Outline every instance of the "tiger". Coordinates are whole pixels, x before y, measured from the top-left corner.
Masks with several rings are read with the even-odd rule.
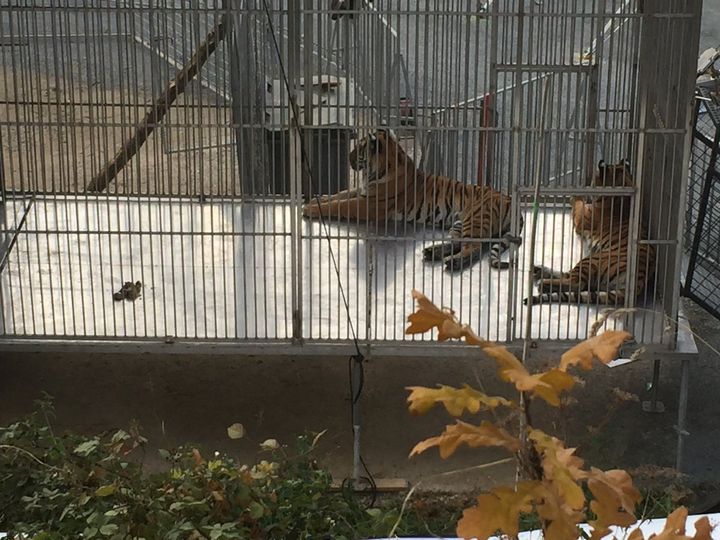
[[[389,129],[380,128],[359,141],[349,155],[350,167],[365,174],[367,182],[364,189],[348,190],[313,200],[303,207],[303,216],[311,218],[322,217],[380,222],[391,219],[435,225],[449,231],[450,240],[427,247],[423,250],[423,261],[443,261],[447,270],[456,271],[469,267],[482,257],[483,243],[461,241],[464,239],[496,237],[501,239],[492,245],[489,254],[490,265],[497,269],[509,268],[509,263],[500,261],[500,257],[513,244],[519,244],[521,239],[511,233],[511,197],[486,186],[466,184],[445,176],[427,174],[417,169],[413,161]],[[521,216],[518,230],[522,231],[523,221]]]
[[[630,195],[600,195],[589,203],[578,197],[572,199],[572,210],[573,228],[589,247],[589,255],[583,258],[568,272],[559,272],[543,266],[534,266],[534,276],[541,294],[532,297],[532,303],[549,302],[580,302],[604,305],[624,305],[628,292],[626,288],[629,257],[633,251],[637,253],[637,267],[635,289],[635,297],[640,297],[654,276],[655,250],[651,244],[639,242],[634,250],[629,252],[631,219]],[[628,161],[607,165],[601,160],[590,184],[595,187],[634,187],[634,182]],[[647,240],[647,234],[645,226],[640,224],[638,240]],[[528,298],[524,298],[524,304],[528,305]]]

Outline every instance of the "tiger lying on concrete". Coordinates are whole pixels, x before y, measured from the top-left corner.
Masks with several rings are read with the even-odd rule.
[[[490,247],[490,265],[495,268],[509,268],[509,263],[500,261],[500,256],[514,243],[520,240],[511,234],[511,197],[486,186],[470,185],[447,177],[427,174],[419,170],[389,130],[380,129],[360,140],[348,158],[353,169],[366,172],[367,184],[366,190],[347,190],[312,201],[303,207],[303,216],[310,217],[338,218],[378,222],[393,219],[433,224],[449,229],[451,241],[430,246],[423,250],[424,261],[443,260],[448,270],[460,270],[468,267],[481,258],[484,244],[477,242],[463,242],[462,239],[502,237],[501,241]],[[520,231],[523,224],[521,216]]]
[[[626,195],[606,196],[602,195],[589,204],[579,198],[574,198],[572,212],[574,229],[589,245],[589,255],[581,260],[568,272],[561,272],[545,267],[535,267],[535,276],[541,294],[533,297],[533,304],[544,302],[575,302],[623,305],[627,294],[626,285],[629,254],[637,253],[637,267],[635,288],[632,292],[636,297],[640,296],[654,275],[655,251],[651,244],[640,243],[632,250],[628,251],[630,240],[630,197]],[[634,183],[627,162],[607,166],[602,160],[592,182],[593,187],[632,187]],[[640,225],[639,240],[647,239],[645,227]],[[523,303],[529,303],[527,297]]]

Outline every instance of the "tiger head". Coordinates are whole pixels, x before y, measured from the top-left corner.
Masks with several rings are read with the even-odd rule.
[[[397,167],[398,163],[405,162],[405,154],[400,148],[395,138],[390,130],[380,128],[359,141],[349,155],[350,166],[357,171],[364,171],[367,176],[367,181],[370,182],[381,179],[389,172]]]
[[[592,187],[633,187],[634,183],[630,168],[629,162],[625,160],[615,164],[606,164],[602,159],[598,164],[598,169],[592,181]]]
[[[593,178],[591,186],[595,187],[618,188],[634,186],[634,181],[630,169],[629,161],[625,160],[615,164],[606,164],[602,159],[598,164],[598,169]],[[598,195],[591,197],[593,204],[596,208],[602,208],[614,215],[622,216],[627,215],[630,211],[630,194],[621,194],[619,195]]]

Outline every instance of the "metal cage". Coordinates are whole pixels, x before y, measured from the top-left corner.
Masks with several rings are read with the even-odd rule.
[[[720,149],[720,100],[717,93],[701,86],[697,90],[698,98],[695,110],[691,167],[688,188],[688,211],[686,215],[685,236],[685,245],[688,256],[688,261],[683,292],[718,318],[720,318],[720,171],[718,167],[718,153]]]
[[[410,289],[420,289],[487,338],[511,344],[527,337],[542,344],[584,339],[602,307],[577,302],[536,304],[527,329],[527,273],[532,263],[568,271],[582,256],[582,245],[572,229],[571,197],[616,196],[630,214],[626,287],[635,291],[638,245],[652,245],[657,254],[653,280],[636,299],[631,293],[619,306],[636,310],[605,324],[630,329],[638,342],[662,352],[676,349],[680,260],[694,63],[699,35],[700,1],[582,0],[427,0],[326,2],[318,0],[126,0],[75,2],[27,0],[0,5],[2,247],[0,269],[0,339],[5,343],[103,344],[109,347],[211,347],[254,352],[354,350],[353,341],[379,353],[423,353],[426,337],[405,336],[406,316],[413,310]],[[324,221],[303,219],[302,206],[314,197],[366,186],[364,177],[348,165],[348,154],[363,136],[388,125],[419,171],[492,187],[512,197],[512,230],[523,242],[509,251],[510,270],[491,269],[486,258],[454,274],[422,260],[421,248],[448,235],[440,226],[389,219],[373,224],[327,217]],[[613,163],[629,159],[634,186],[595,188],[588,184],[600,159]],[[136,301],[112,299],[125,283],[142,285]],[[529,236],[536,207],[537,236]],[[499,238],[477,238],[487,245]]]

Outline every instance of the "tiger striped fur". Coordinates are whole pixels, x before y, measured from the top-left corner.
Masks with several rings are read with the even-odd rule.
[[[424,248],[422,257],[427,261],[443,261],[448,270],[463,270],[481,258],[484,244],[477,242],[463,242],[463,239],[502,237],[501,241],[491,246],[489,257],[491,266],[498,269],[509,268],[509,263],[500,261],[500,257],[512,244],[521,242],[511,232],[511,198],[487,186],[471,185],[443,176],[425,174],[417,169],[413,161],[402,148],[390,130],[381,129],[362,139],[350,153],[349,160],[353,169],[366,172],[367,182],[365,189],[344,191],[312,201],[303,207],[303,216],[351,219],[375,222],[391,219],[433,224],[449,230],[451,240]]]
[[[634,294],[636,298],[641,295],[654,275],[655,251],[651,244],[640,243],[629,251],[630,235],[630,196],[606,196],[602,195],[589,204],[579,198],[574,198],[572,213],[574,230],[589,244],[589,255],[581,260],[568,272],[560,272],[544,267],[535,267],[535,278],[541,294],[532,297],[532,304],[544,302],[578,302],[611,305],[624,305],[627,296],[631,291],[626,290],[629,254],[637,252],[637,268]],[[592,182],[594,187],[632,187],[634,183],[627,162],[609,165],[601,161]],[[645,228],[642,224],[639,231],[639,240],[648,239]],[[529,303],[527,297],[523,303]]]

